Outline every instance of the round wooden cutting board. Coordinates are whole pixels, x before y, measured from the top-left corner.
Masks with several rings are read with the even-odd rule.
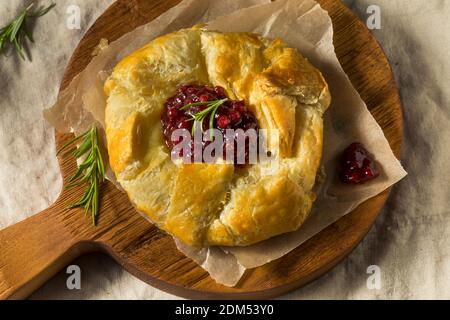
[[[106,252],[133,275],[154,286],[174,294],[190,298],[268,298],[282,294],[306,284],[332,268],[354,248],[369,230],[388,196],[389,190],[365,202],[352,212],[282,258],[247,272],[237,286],[232,288],[219,285],[198,265],[177,250],[172,238],[137,214],[126,196],[108,182],[102,187],[99,220],[94,228],[81,210],[67,210],[67,204],[79,198],[83,192],[83,188],[62,191],[60,198],[50,208],[19,223],[0,231],[0,298],[25,298],[66,265],[83,253],[97,251]],[[339,60],[373,115],[382,128],[396,156],[399,157],[402,134],[402,117],[400,101],[389,64],[381,48],[364,25],[338,0],[318,0],[322,7],[328,11],[334,23],[334,42]],[[65,88],[76,74],[83,70],[92,57],[91,53],[102,37],[112,41],[140,25],[147,23],[181,1],[179,0],[120,0],[113,4],[92,26],[76,49],[67,68],[61,88]],[[62,156],[59,160],[65,184],[76,168],[75,160],[69,156]],[[58,146],[68,139],[71,135],[57,135]]]

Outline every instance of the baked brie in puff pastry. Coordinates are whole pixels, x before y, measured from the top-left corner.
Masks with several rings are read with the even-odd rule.
[[[308,216],[315,198],[313,189],[322,154],[323,136],[323,114],[330,104],[330,96],[327,84],[319,71],[310,64],[296,49],[290,48],[280,39],[273,40],[249,33],[223,33],[210,31],[200,27],[194,27],[159,37],[119,62],[105,84],[106,106],[106,132],[110,164],[119,182],[137,209],[145,214],[161,228],[189,245],[200,247],[212,245],[231,246],[246,246],[299,228]],[[167,100],[174,96],[180,86],[186,84],[217,86],[224,88],[229,99],[244,101],[262,129],[277,130],[279,136],[276,173],[264,174],[264,164],[254,164],[240,168],[230,163],[180,163],[172,161],[170,151],[165,144],[161,119]]]

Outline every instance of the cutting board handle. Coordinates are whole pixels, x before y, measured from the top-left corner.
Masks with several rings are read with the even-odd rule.
[[[89,243],[85,243],[71,233],[61,218],[60,208],[53,206],[40,213],[0,231],[0,299],[24,299],[53,276],[71,261],[83,253],[89,250]]]

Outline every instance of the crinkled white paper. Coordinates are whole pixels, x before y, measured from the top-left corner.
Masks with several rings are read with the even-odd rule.
[[[284,39],[290,46],[295,47],[317,67],[321,70],[329,84],[333,102],[325,117],[324,147],[323,164],[327,176],[321,188],[311,216],[298,231],[273,238],[249,247],[195,249],[186,246],[177,242],[179,249],[198,263],[218,282],[228,286],[234,286],[238,282],[246,268],[254,268],[281,257],[349,212],[362,202],[378,194],[404,177],[406,173],[398,160],[394,156],[382,131],[353,87],[336,58],[332,41],[332,24],[328,14],[314,0],[280,0],[275,2],[263,1],[222,1],[186,0],[179,5],[148,24],[137,29],[112,43],[95,57],[84,71],[78,75],[61,95],[57,103],[45,113],[48,120],[59,130],[65,132],[73,130],[77,132],[83,130],[95,119],[103,126],[105,104],[102,87],[104,81],[114,65],[125,56],[157,36],[199,23],[209,21],[208,28],[223,31],[238,31],[257,32],[267,37]],[[342,185],[335,177],[336,155],[351,143],[356,141],[362,142],[375,157],[382,174],[376,179],[363,185],[355,186]]]

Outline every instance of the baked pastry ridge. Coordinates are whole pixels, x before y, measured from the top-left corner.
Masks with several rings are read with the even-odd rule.
[[[264,240],[279,234],[296,230],[308,216],[315,198],[313,188],[322,153],[323,129],[322,116],[330,104],[330,96],[327,84],[319,71],[315,68],[296,50],[288,47],[280,39],[270,40],[251,33],[221,33],[195,27],[159,37],[118,63],[104,88],[107,101],[105,120],[110,164],[118,180],[137,209],[145,214],[161,228],[189,245],[196,246],[218,245],[227,246],[245,246]],[[231,164],[175,164],[170,157],[170,152],[165,145],[161,131],[160,115],[165,101],[174,94],[178,86],[191,83],[218,85],[226,89],[230,99],[245,100],[257,119],[260,127],[269,131],[278,130],[279,138],[276,142],[268,139],[269,150],[279,147],[277,171],[267,176],[263,163],[248,166],[245,170],[238,170]]]

